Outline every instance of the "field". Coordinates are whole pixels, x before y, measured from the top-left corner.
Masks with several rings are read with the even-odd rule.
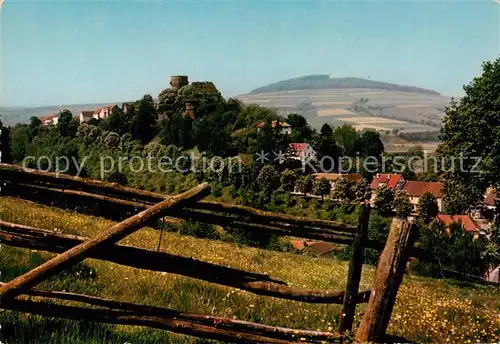
[[[60,274],[41,285],[44,289],[64,290],[144,304],[173,308],[185,311],[216,315],[288,327],[327,330],[335,330],[340,305],[314,305],[259,296],[243,291],[215,285],[180,276],[134,269],[116,264],[88,259],[76,269]],[[406,275],[399,293],[389,329],[390,334],[402,336],[412,341],[450,343],[494,342],[500,341],[500,301],[497,288]],[[344,287],[348,263],[328,258],[319,258],[238,246],[232,243],[198,239],[173,233],[164,233],[161,249],[171,253],[247,270],[271,274],[296,286],[315,288],[336,289]],[[114,326],[50,319],[4,311],[0,313],[1,332],[0,339],[4,344],[27,343],[35,344],[60,343],[82,344],[97,343],[203,343],[207,341],[138,327]],[[111,221],[39,205],[26,201],[3,197],[0,201],[0,216],[2,220],[30,225],[65,233],[93,236],[111,225]],[[0,259],[1,280],[7,281],[48,259],[51,254],[8,247],[2,245]],[[159,234],[156,230],[145,228],[121,241],[122,243],[150,249],[157,249]],[[370,287],[374,269],[370,266],[364,266],[361,288]],[[357,321],[365,306],[357,308]]]
[[[451,98],[439,95],[376,89],[329,89],[284,91],[271,93],[251,93],[236,97],[247,104],[257,104],[275,109],[283,115],[294,112],[304,115],[312,126],[318,128],[325,123],[337,126],[347,122],[358,125],[357,129],[369,128],[368,124],[346,120],[355,116],[368,117],[383,120],[392,120],[393,122],[370,123],[373,129],[381,131],[390,131],[397,129],[402,132],[420,132],[437,131],[444,114],[444,107],[448,104]],[[364,101],[363,110],[354,110],[353,105],[359,102],[362,97]]]

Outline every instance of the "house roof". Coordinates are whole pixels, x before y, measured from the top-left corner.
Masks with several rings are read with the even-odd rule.
[[[403,176],[400,174],[377,174],[372,181],[370,185],[371,189],[378,189],[380,186],[380,184],[386,184],[387,187],[392,189],[395,188],[400,181],[404,181]]]
[[[303,152],[308,150],[312,149],[310,145],[307,143],[290,143],[289,146],[295,151],[295,155],[297,156],[301,156]]]
[[[93,113],[96,114],[100,112],[102,110],[106,109],[111,110],[116,106],[117,106],[116,104],[112,104],[101,108],[96,109]]]
[[[332,173],[316,173],[312,175],[317,179],[325,179],[329,181],[334,181],[340,178],[342,178],[348,180],[352,182],[358,182],[363,179],[362,178],[361,174],[357,173],[344,174]]]
[[[406,181],[406,182],[403,188],[408,194],[411,197],[420,197],[427,192],[429,192],[437,198],[442,198],[442,192],[443,184],[439,182],[430,182],[410,181]]]
[[[449,226],[453,223],[461,223],[463,229],[469,232],[474,232],[479,231],[480,227],[469,215],[449,215],[439,214],[438,216],[437,214],[437,219],[444,224],[444,225]]]
[[[81,115],[84,117],[93,117],[94,111],[81,111]]]
[[[51,119],[55,118],[59,116],[56,114],[52,114],[47,116],[41,117],[39,117],[40,121],[42,121],[42,123],[48,120],[53,120]]]
[[[279,126],[283,128],[290,127],[290,126],[291,125],[286,122],[279,122]],[[271,123],[271,127],[274,128],[275,128],[278,126],[278,122],[277,120],[273,120]],[[256,125],[259,128],[263,128],[266,126],[266,122],[261,122]]]

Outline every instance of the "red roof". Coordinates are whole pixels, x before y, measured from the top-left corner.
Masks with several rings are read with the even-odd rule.
[[[420,197],[427,192],[429,192],[437,198],[442,198],[442,192],[443,184],[439,182],[430,182],[410,181],[406,181],[406,182],[403,188],[408,194],[411,197]]]
[[[42,123],[46,121],[47,120],[53,120],[51,119],[55,118],[59,116],[56,114],[52,114],[44,117],[39,117],[39,118]]]
[[[399,182],[404,181],[404,180],[401,174],[377,174],[372,181],[370,185],[371,189],[378,189],[381,185],[379,184],[384,184],[389,188],[393,189],[397,186]]]
[[[304,151],[311,149],[311,146],[307,143],[290,143],[289,146],[295,151],[295,155],[297,156],[301,156]]]
[[[332,173],[316,173],[312,175],[317,179],[325,179],[330,181],[334,181],[340,178],[342,178],[350,181],[356,183],[362,180],[362,178],[361,174],[357,173],[344,174]]]
[[[99,108],[94,111],[94,114],[97,114],[102,110],[106,109],[111,110],[116,106],[118,105],[114,104],[111,104],[113,105],[104,106],[106,107]]]
[[[480,228],[476,222],[468,215],[446,215],[440,214],[436,216],[438,220],[448,227],[449,226],[453,223],[458,223],[462,225],[463,229],[469,232],[474,232],[479,230]]]
[[[273,120],[271,123],[272,128],[276,128],[278,126],[278,122],[277,120]],[[279,126],[282,127],[290,127],[290,125],[286,122],[279,122]],[[257,126],[259,128],[264,128],[266,126],[266,122],[260,122],[262,123],[258,123]]]

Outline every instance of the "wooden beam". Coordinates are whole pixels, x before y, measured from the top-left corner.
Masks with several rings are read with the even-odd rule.
[[[385,336],[386,329],[389,323],[392,311],[400,285],[402,281],[409,255],[409,250],[414,244],[419,237],[418,229],[416,225],[400,219],[394,218],[392,222],[390,231],[385,248],[380,257],[377,268],[375,272],[373,292],[369,301],[368,307],[356,332],[355,339],[357,342],[364,343],[370,341],[376,342]]]
[[[144,224],[153,219],[166,215],[171,208],[184,206],[191,201],[196,201],[204,197],[211,192],[207,183],[198,185],[198,186],[186,192],[168,199],[149,208],[117,224],[95,237],[84,242],[59,255],[26,273],[12,280],[0,287],[0,301],[17,296],[26,290],[51,277],[64,269],[81,261],[91,253],[101,248],[115,243],[144,226]]]
[[[265,275],[222,266],[171,254],[122,245],[115,244],[91,253],[88,258],[94,258],[142,269],[172,273],[248,291],[255,294],[310,303],[332,303],[341,304],[344,297],[344,291],[299,288],[287,286],[282,280]],[[87,240],[87,238],[64,234],[54,232],[12,223],[0,221],[0,242],[12,246],[58,253],[63,252]],[[365,290],[358,293],[356,299],[358,303],[367,302],[370,294],[370,290]]]
[[[359,287],[364,257],[364,253],[368,236],[369,219],[371,207],[368,202],[364,202],[361,206],[357,229],[356,230],[356,236],[352,246],[351,260],[350,260],[345,293],[341,313],[339,316],[339,333],[342,334],[347,331],[351,331],[353,325]]]
[[[294,329],[275,326],[270,326],[246,321],[193,313],[180,312],[176,310],[107,299],[68,292],[62,292],[34,289],[25,291],[27,295],[36,297],[38,301],[45,301],[50,299],[79,302],[98,307],[103,307],[107,309],[95,309],[14,299],[8,300],[0,304],[1,308],[23,312],[69,319],[94,321],[121,324],[147,326],[169,330],[174,332],[214,339],[225,340],[232,342],[255,343],[278,343],[295,342],[318,343],[337,341],[340,336],[336,333]]]

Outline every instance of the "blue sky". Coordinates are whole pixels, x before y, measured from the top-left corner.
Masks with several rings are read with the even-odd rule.
[[[434,89],[447,95],[460,95],[463,85],[480,73],[482,61],[495,59],[499,52],[499,4],[492,1],[443,1],[439,2],[405,1],[298,1],[280,2],[246,1],[242,2],[152,1],[96,1],[92,2],[62,1],[23,1],[5,0],[1,14],[1,81],[0,106],[32,106],[134,100],[149,92],[156,97],[162,89],[168,87],[169,75],[186,74],[193,80],[212,80],[226,97],[248,92],[253,88],[284,79],[309,74],[329,74],[336,77],[355,76]]]

